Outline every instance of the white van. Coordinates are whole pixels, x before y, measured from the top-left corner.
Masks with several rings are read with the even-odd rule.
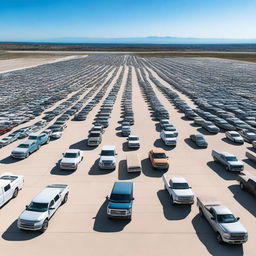
[[[141,172],[142,168],[141,165],[141,161],[139,159],[138,155],[134,153],[130,153],[132,154],[128,154],[126,158],[127,166],[127,172]]]

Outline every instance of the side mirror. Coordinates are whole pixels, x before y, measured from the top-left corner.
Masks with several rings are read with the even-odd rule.
[[[28,209],[28,205],[25,206],[26,210]]]
[[[133,200],[135,200],[134,196],[132,199]]]
[[[240,219],[240,217],[237,217],[237,221],[241,220]]]
[[[109,200],[109,196],[106,196],[106,200]]]
[[[61,154],[64,156],[64,153]]]

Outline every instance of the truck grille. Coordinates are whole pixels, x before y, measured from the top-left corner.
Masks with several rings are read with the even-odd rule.
[[[245,238],[245,234],[241,234],[237,233],[239,234],[231,234],[230,239],[233,240],[244,240]]]
[[[126,216],[127,215],[127,211],[126,210],[112,209],[111,208],[110,213],[111,215],[116,216]]]

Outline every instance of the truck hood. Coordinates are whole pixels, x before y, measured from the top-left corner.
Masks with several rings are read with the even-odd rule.
[[[113,156],[101,156],[100,158],[100,162],[108,161],[111,162],[115,162],[115,157]]]
[[[113,209],[130,209],[132,207],[132,203],[121,203],[109,202],[108,204],[108,208]]]
[[[222,228],[224,232],[233,233],[247,233],[246,229],[243,226],[238,220],[237,222],[231,223],[220,223],[220,225]]]
[[[239,161],[228,161],[228,163],[232,166],[243,166],[243,163]]]
[[[13,150],[12,153],[27,153],[29,149],[30,148],[17,148]]]
[[[193,193],[191,189],[173,189],[173,191],[176,195],[177,196],[186,196],[190,197],[193,196]]]
[[[76,164],[78,161],[78,159],[72,158],[63,158],[61,161],[61,163],[66,164]]]
[[[29,221],[40,221],[46,218],[47,216],[48,218],[48,214],[47,210],[46,212],[39,212],[29,211],[25,210],[19,217],[21,219]]]

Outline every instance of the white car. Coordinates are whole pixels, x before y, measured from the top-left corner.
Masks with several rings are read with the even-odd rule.
[[[57,210],[61,205],[67,202],[68,198],[69,190],[69,186],[64,184],[52,184],[54,185],[49,185],[41,192],[36,196],[21,214],[18,219],[17,224],[18,228],[22,230],[29,230],[34,231],[38,230],[44,233],[48,227],[48,223],[50,219]]]
[[[160,136],[163,141],[165,145],[170,146],[176,146],[177,142],[177,139],[175,133],[171,131],[166,131],[162,130],[160,133]]]
[[[235,143],[243,144],[244,143],[244,139],[242,137],[238,132],[234,131],[227,131],[225,134],[226,138],[230,140]]]
[[[131,148],[139,148],[140,146],[140,144],[139,137],[134,135],[129,135],[127,139],[128,147]]]
[[[52,139],[58,139],[62,137],[62,132],[61,131],[57,132],[58,131],[54,132],[50,135],[51,140]]]
[[[172,177],[168,183],[167,176],[163,175],[163,179],[165,188],[168,192],[171,198],[171,201],[173,205],[178,204],[185,204],[192,205],[194,202],[194,195],[191,188],[188,184],[185,178],[181,177]]]
[[[0,177],[0,207],[1,207],[7,202],[13,198],[17,197],[19,190],[23,189],[24,179],[22,175],[14,175],[10,173],[5,173],[7,174],[2,174]]]
[[[100,154],[99,165],[100,169],[115,169],[116,167],[116,156],[117,154],[115,146],[111,145],[105,145],[107,146],[103,146]]]
[[[81,150],[75,149],[70,149],[64,153],[63,156],[62,160],[60,162],[60,168],[63,170],[76,170],[78,166],[78,165],[83,159],[83,152]]]

